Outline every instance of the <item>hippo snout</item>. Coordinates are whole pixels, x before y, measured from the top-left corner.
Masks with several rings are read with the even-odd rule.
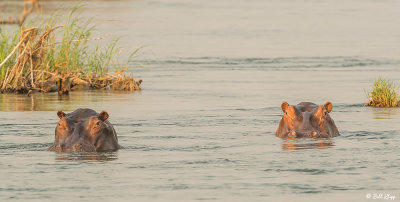
[[[310,130],[312,131],[292,131],[288,133],[288,137],[291,138],[310,137],[315,138],[321,137],[321,133],[320,132],[315,130]]]
[[[72,150],[72,151],[85,152],[95,152],[96,150],[95,146],[87,144],[85,144],[79,143],[81,144],[77,144],[73,145]]]
[[[78,143],[71,146],[66,146],[65,144],[61,144],[55,145],[49,148],[49,150],[59,152],[66,152],[70,151],[83,152],[95,152],[96,150],[96,149],[93,145],[81,143]]]

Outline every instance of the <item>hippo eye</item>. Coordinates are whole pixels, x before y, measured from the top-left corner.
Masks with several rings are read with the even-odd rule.
[[[96,126],[100,126],[100,121],[97,121],[96,124]]]

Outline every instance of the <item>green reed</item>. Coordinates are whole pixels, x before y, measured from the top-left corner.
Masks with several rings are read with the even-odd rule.
[[[19,32],[15,31],[16,32],[10,33],[0,32],[0,63],[2,63],[14,48],[17,44],[19,41]],[[12,55],[10,59],[0,68],[0,80],[1,82],[4,78],[7,70],[7,68],[12,66],[14,61],[15,61],[16,55]]]
[[[118,58],[122,48],[118,46],[118,39],[111,39],[107,45],[103,46],[98,45],[96,41],[104,39],[104,37],[93,38],[92,32],[96,27],[92,19],[87,20],[83,20],[79,17],[80,5],[71,11],[67,18],[64,26],[50,33],[48,40],[43,44],[46,50],[39,60],[41,64],[37,64],[33,69],[47,71],[52,73],[69,72],[77,72],[85,74],[101,76],[107,73],[111,65],[119,68],[126,63],[120,65]],[[20,40],[20,29],[13,32],[8,33],[3,30],[0,33],[0,64],[9,55]],[[35,39],[37,41],[43,32],[50,28],[56,27],[60,23],[56,23],[57,17],[53,15],[45,22],[38,23],[32,22],[26,22],[30,25],[25,27],[39,27],[38,34]],[[0,83],[2,83],[8,69],[11,70],[19,53],[17,51],[0,69]],[[126,65],[131,58],[129,57]],[[35,24],[40,24],[39,26],[35,26]],[[138,49],[132,52],[137,52]]]

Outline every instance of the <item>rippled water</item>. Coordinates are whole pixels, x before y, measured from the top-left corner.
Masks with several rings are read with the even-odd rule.
[[[335,3],[338,1],[255,1],[251,3],[244,1],[97,1],[89,3],[90,13],[105,21],[100,26],[107,31],[124,35],[121,40],[130,46],[147,45],[139,60],[148,67],[133,69],[136,76],[144,80],[142,92],[130,93],[100,91],[72,92],[70,96],[60,98],[55,94],[36,94],[30,97],[18,95],[0,95],[0,200],[60,200],[83,201],[99,200],[116,201],[181,201],[204,200],[235,201],[365,201],[368,193],[391,193],[399,198],[400,160],[398,149],[400,142],[400,109],[383,109],[362,107],[362,103],[366,100],[364,90],[370,88],[374,78],[381,76],[399,82],[400,68],[399,36],[397,1],[358,1]],[[54,131],[57,121],[56,111],[60,109],[68,112],[80,107],[89,107],[98,111],[106,109],[125,149],[109,153],[56,153],[45,151],[54,139]],[[283,100],[293,104],[303,101],[311,101],[320,104],[330,101],[335,105],[331,114],[342,136],[327,140],[309,140],[283,141],[274,135],[282,113],[279,106]],[[43,8],[52,8],[55,2],[45,2]]]

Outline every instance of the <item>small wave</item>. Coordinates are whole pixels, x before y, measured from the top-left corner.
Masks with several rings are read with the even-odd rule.
[[[152,151],[175,151],[192,152],[196,152],[206,150],[210,150],[217,151],[217,150],[225,148],[226,147],[218,146],[198,146],[180,147],[156,147],[148,145],[144,145],[140,146],[130,146],[124,147],[125,149],[132,150]]]
[[[56,157],[56,160],[59,161],[89,161],[100,162],[117,160],[118,158],[118,152],[67,152],[63,153],[58,153]]]
[[[314,175],[320,175],[328,173],[329,173],[333,172],[328,170],[322,169],[304,168],[298,168],[296,169],[266,169],[263,171],[268,171],[283,172],[287,172],[302,173]]]
[[[237,161],[232,160],[224,158],[220,158],[222,159],[214,159],[206,160],[190,161],[184,161],[178,164],[190,164],[188,165],[195,164],[221,164],[232,163],[236,163]]]
[[[2,145],[0,146],[0,150],[22,150],[39,151],[46,151],[49,146],[51,146],[52,143],[30,143],[28,144],[14,144]]]
[[[157,60],[151,61],[152,64],[165,66],[166,65],[185,65],[185,68],[193,64],[196,68],[200,67],[225,68],[233,68],[237,67],[244,68],[258,68],[288,69],[299,68],[304,69],[327,68],[340,68],[363,67],[373,67],[385,65],[395,65],[400,64],[400,60],[379,59],[351,56],[346,57],[344,56],[328,56],[324,57],[288,57],[266,58],[234,58],[212,57],[197,57],[179,58],[164,60]]]
[[[345,138],[355,138],[362,137],[365,139],[387,139],[392,138],[391,135],[398,133],[398,131],[392,130],[390,131],[343,131],[342,136]]]

